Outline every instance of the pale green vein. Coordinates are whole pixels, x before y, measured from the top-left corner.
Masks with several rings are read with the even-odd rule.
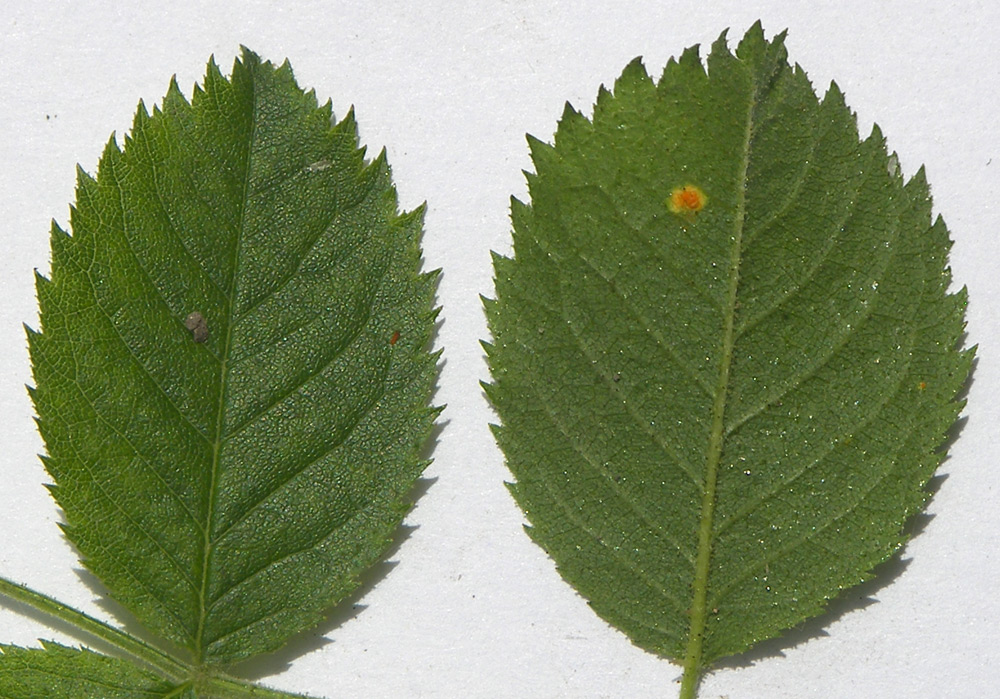
[[[624,400],[623,407],[636,424],[665,455],[669,457],[676,468],[687,476],[691,483],[700,489],[701,480],[696,473],[691,470],[677,452],[671,443],[655,430],[651,429],[650,420],[641,415],[637,410],[633,401]],[[565,321],[565,315],[549,307],[537,298],[521,297],[523,303],[542,309],[558,320]],[[575,343],[585,356],[589,357],[591,353],[585,343],[585,337],[571,328],[571,333]],[[530,353],[535,351],[519,339],[518,344]],[[607,381],[606,373],[596,372],[598,377],[603,381]],[[593,371],[594,363],[589,368]]]
[[[764,557],[747,566],[726,585],[720,588],[713,596],[713,604],[721,603],[735,586],[752,576],[755,571],[766,570],[769,564],[786,557],[788,553],[807,543],[832,527],[839,523],[867,501],[868,496],[876,492],[880,485],[892,475],[897,465],[896,460],[887,460],[887,466],[885,470],[865,491],[860,493],[858,498],[838,514],[830,518],[822,525],[808,529],[799,537],[794,539],[778,549],[768,552]],[[903,448],[904,444],[900,443],[899,449]]]
[[[379,405],[386,395],[384,389],[382,393],[363,407],[357,418],[343,427],[343,434],[330,441],[327,449],[316,455],[300,467],[290,472],[289,476],[275,485],[275,487],[263,494],[261,498],[249,505],[239,517],[212,538],[217,543],[222,541],[230,531],[249,519],[264,503],[285,488],[297,478],[315,465],[327,458],[343,446],[357,427],[370,415],[372,410]]]
[[[234,327],[231,322],[226,325],[226,332],[221,351],[222,360],[219,371],[219,400],[212,449],[205,526],[203,532],[203,556],[201,566],[201,583],[198,598],[198,625],[195,641],[195,658],[201,664],[205,659],[204,634],[208,611],[208,592],[213,546],[211,535],[215,513],[220,462],[229,386],[227,381]],[[250,80],[253,92],[249,134],[246,141],[246,156],[242,195],[240,201],[240,218],[235,230],[236,236],[233,246],[232,274],[227,305],[227,316],[231,318],[235,314],[237,286],[240,275],[240,260],[246,222],[246,211],[251,178],[254,167],[253,159],[258,123],[258,93],[255,81]]]
[[[646,527],[647,532],[666,541],[677,553],[690,562],[691,558],[681,545],[667,537],[662,527],[658,526],[650,516],[615,486],[600,466],[579,443],[578,439],[565,426],[537,388],[537,384],[531,383],[531,389],[544,409],[545,415],[587,466],[599,476],[603,482],[609,486],[612,493],[630,509]],[[567,503],[555,493],[546,480],[545,485],[555,501],[559,503],[571,521],[588,534],[612,555],[622,561],[636,577],[642,580],[652,589],[673,603],[678,611],[684,611],[684,604],[671,593],[661,582],[649,577],[642,566],[621,555],[619,551],[609,545],[580,518]]]
[[[76,379],[67,376],[54,365],[46,360],[51,371],[76,387],[81,399],[92,411],[95,421],[105,425],[110,431],[119,436],[137,458],[139,463],[143,465],[148,473],[163,486],[167,493],[173,498],[196,527],[200,530],[201,526],[194,514],[189,510],[178,493],[174,491],[155,467],[151,464],[143,453],[132,443],[131,438],[120,430],[107,418],[98,409],[91,399],[83,390]],[[91,476],[91,480],[96,486],[100,482],[88,467],[87,472]],[[107,497],[118,509],[128,516],[113,498]],[[87,461],[79,453],[75,452],[80,458],[80,462],[86,465]]]
[[[210,441],[208,436],[183,412],[163,386],[154,379],[149,369],[140,357],[136,355],[134,350],[118,328],[114,320],[114,316],[100,303],[96,296],[98,286],[92,278],[89,270],[82,267],[73,255],[69,255],[69,263],[87,277],[87,282],[95,293],[95,301],[94,305],[107,320],[110,328],[118,339],[141,373],[165,400],[181,420],[185,424],[197,435],[205,441]],[[169,313],[173,314],[166,302],[155,288],[146,271],[136,258],[136,264],[156,293],[157,297]]]
[[[627,298],[613,281],[609,278],[581,252],[578,252],[578,257],[589,267],[594,270],[622,301],[622,307],[638,321],[640,326],[644,328],[656,339],[657,343],[678,366],[686,376],[700,388],[708,398],[713,396],[713,389],[695,370],[682,359],[676,347],[667,340],[656,324],[652,323],[642,312],[635,308],[636,304],[629,303]]]
[[[166,677],[176,681],[184,677],[188,671],[187,667],[169,655],[109,625],[52,598],[6,579],[0,576],[0,593],[8,597],[71,625],[76,628],[115,647],[132,657],[137,659],[162,672]]]
[[[741,247],[746,204],[745,185],[749,165],[752,116],[756,101],[755,85],[748,103],[739,175],[736,179],[738,191],[737,206],[733,219],[734,229],[732,240],[726,310],[723,320],[723,333],[720,352],[720,365],[712,411],[712,422],[706,458],[704,489],[698,535],[698,552],[692,589],[691,621],[679,699],[694,699],[702,668],[702,650],[708,613],[707,600],[713,539],[716,486],[719,463],[724,442],[724,418],[734,344],[734,327],[738,296],[740,265],[742,257]]]
[[[830,441],[820,453],[811,461],[804,463],[787,477],[775,483],[771,489],[762,493],[750,500],[732,515],[721,522],[716,530],[716,540],[721,539],[724,533],[731,527],[760,507],[771,498],[777,496],[779,492],[786,490],[801,477],[821,465],[835,453],[840,446],[840,441]],[[883,399],[881,403],[873,403],[869,411],[856,423],[844,430],[845,434],[855,434],[869,426],[882,415],[885,408],[898,398],[905,386],[904,382],[913,377],[910,373],[910,351],[903,353],[906,358],[901,363],[893,390],[882,393]],[[910,347],[915,345],[915,333],[910,334]]]
[[[827,260],[831,252],[835,249],[839,231],[843,230],[845,223],[850,220],[854,212],[849,208],[845,208],[841,218],[831,223],[829,227],[829,234],[825,239],[826,243],[823,248],[820,255],[815,258],[814,262],[802,277],[797,281],[787,285],[781,297],[775,300],[765,309],[751,317],[747,317],[736,329],[736,340],[740,339],[747,333],[785,305],[790,300],[796,297],[798,293],[814,279],[815,275]],[[860,178],[858,184],[852,196],[856,196],[868,180]]]
[[[153,182],[153,188],[162,213],[168,225],[168,231],[197,269],[221,294],[225,295],[225,290],[222,286],[213,276],[188,246],[188,244],[180,234],[177,226],[160,190],[160,183],[157,177],[158,168],[155,163],[150,163]]]
[[[810,132],[814,137],[810,139],[810,149],[799,170],[794,182],[787,189],[788,193],[783,203],[774,209],[768,217],[746,231],[743,246],[744,253],[751,249],[753,242],[766,231],[797,202],[803,185],[814,168],[813,161],[817,146],[823,139],[827,132],[826,129],[816,136],[818,125],[816,121],[823,110],[819,109],[811,115],[812,121]],[[762,128],[768,121],[777,118],[774,112],[758,125]],[[756,127],[752,139],[756,134]]]
[[[353,332],[346,335],[340,344],[333,348],[331,355],[324,359],[321,364],[300,376],[282,393],[272,398],[270,402],[251,416],[231,428],[222,438],[223,443],[228,442],[247,428],[258,422],[292,395],[298,393],[310,382],[325,373],[357,340],[361,336],[373,314],[375,300],[378,290],[377,286],[367,299],[368,303],[358,322],[354,323]],[[322,312],[317,312],[301,326],[287,334],[293,334],[307,327],[320,316]],[[248,360],[247,359],[240,359],[240,364]]]

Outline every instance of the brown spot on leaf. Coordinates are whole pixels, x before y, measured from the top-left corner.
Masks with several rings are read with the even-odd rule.
[[[209,332],[206,320],[199,311],[194,311],[187,316],[184,322],[185,327],[191,332],[193,341],[197,343],[204,343],[208,338]]]

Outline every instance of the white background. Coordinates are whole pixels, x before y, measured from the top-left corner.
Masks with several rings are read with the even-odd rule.
[[[48,272],[48,220],[67,221],[77,162],[92,173],[110,132],[126,133],[139,98],[151,106],[161,98],[173,73],[187,95],[212,53],[227,74],[241,43],[277,62],[288,56],[300,84],[333,101],[338,116],[355,104],[363,143],[374,153],[386,146],[404,209],[428,201],[424,249],[428,268],[444,268],[439,294],[444,320],[435,343],[446,350],[436,401],[448,404],[424,491],[407,521],[414,528],[353,601],[321,627],[253,672],[275,687],[333,697],[675,697],[678,667],[640,650],[593,614],[522,531],[523,517],[502,485],[509,475],[486,427],[494,417],[476,382],[488,377],[478,340],[487,333],[478,294],[492,294],[489,250],[510,251],[508,196],[526,193],[521,169],[530,169],[524,132],[550,140],[565,99],[587,112],[601,83],[610,84],[629,60],[642,54],[651,74],[690,44],[708,45],[728,26],[732,44],[759,17],[769,38],[787,26],[789,53],[822,92],[835,77],[857,115],[863,135],[878,121],[908,176],[926,163],[937,211],[945,216],[955,241],[951,261],[957,283],[969,286],[968,339],[980,347],[963,430],[941,470],[943,477],[918,535],[874,583],[846,593],[827,616],[713,672],[702,684],[703,698],[864,697],[868,698],[1000,696],[998,439],[1000,258],[1000,129],[1000,6],[993,2],[606,2],[376,2],[206,2],[166,3],[16,1],[0,11],[0,573],[115,623],[56,526],[60,518],[42,484],[48,480],[35,454],[43,450],[24,388],[31,376],[21,323],[37,324],[32,269]],[[74,639],[6,608],[0,610],[0,640],[32,645],[37,637]]]

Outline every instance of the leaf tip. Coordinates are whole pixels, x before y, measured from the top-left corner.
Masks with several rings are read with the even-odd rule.
[[[703,78],[707,75],[705,67],[701,59],[699,43],[685,49],[681,54],[679,59],[671,58],[665,65],[658,84],[661,91],[666,90],[674,82],[669,79],[672,72],[677,69],[688,78]]]
[[[565,102],[563,112],[559,120],[555,137],[557,142],[561,139],[574,132],[589,125],[589,120],[569,102]],[[605,101],[610,95],[603,85],[599,88],[598,102]],[[603,101],[601,95],[602,90],[606,96]]]
[[[640,85],[651,84],[651,79],[645,66],[642,56],[638,56],[631,60],[626,66],[622,73],[616,81],[614,89],[616,94],[629,87],[633,88]]]
[[[260,59],[259,55],[244,44],[240,44],[240,56],[238,61],[249,68],[258,66],[260,63]],[[214,56],[212,60],[214,61]]]
[[[835,80],[831,80],[831,81],[824,96],[824,102],[831,101],[839,108],[846,108],[845,96],[839,85]]]

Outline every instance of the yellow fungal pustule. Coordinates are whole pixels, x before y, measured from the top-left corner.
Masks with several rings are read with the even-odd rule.
[[[707,196],[699,187],[689,184],[673,189],[667,203],[671,212],[677,214],[693,214],[702,210],[707,202]]]

